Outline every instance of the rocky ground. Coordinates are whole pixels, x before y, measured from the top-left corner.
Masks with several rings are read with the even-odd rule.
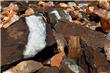
[[[32,1],[28,0],[30,1],[1,1],[0,7],[1,12],[0,16],[1,38],[1,43],[0,41],[1,47],[1,62],[0,64],[1,68],[1,72],[6,73],[110,73],[110,1],[105,0],[89,1],[81,1],[77,0],[71,1]],[[26,22],[25,17],[28,17],[33,15],[40,16],[41,16],[46,24],[46,44],[45,48],[34,56],[28,58],[24,58],[23,51],[27,49],[24,48],[28,41],[28,36],[30,32]]]

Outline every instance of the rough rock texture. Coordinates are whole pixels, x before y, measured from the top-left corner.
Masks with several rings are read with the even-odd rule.
[[[25,45],[27,41],[28,32],[28,28],[22,18],[21,19],[11,25],[9,28],[5,29],[1,28],[1,39],[2,37],[1,44],[1,49],[2,53],[1,51],[2,56],[1,59],[2,57],[1,62],[2,62],[1,65],[4,65],[12,63],[17,61],[23,58],[22,53],[25,48]]]
[[[44,68],[40,70],[37,72],[35,73],[59,73],[59,69],[56,67],[50,67],[48,68]]]
[[[32,73],[42,68],[43,66],[41,63],[36,61],[29,60],[27,61],[23,61],[18,64],[14,67],[10,69],[3,72],[4,73],[10,73],[8,72],[17,73]]]
[[[2,37],[1,44],[2,42],[1,47],[2,45],[1,49],[2,53],[1,52],[2,56],[2,63],[1,65],[11,64],[12,63],[22,59],[23,57],[23,52],[25,48],[26,43],[27,45],[27,40],[29,31],[26,22],[25,24],[25,20],[23,16],[22,18],[21,18],[10,26],[10,27],[6,29],[2,28],[1,29],[1,39]],[[51,46],[55,44],[56,43],[54,37],[53,38],[53,33],[51,28],[47,23],[46,28],[47,26],[46,31],[46,35],[47,33],[46,40],[47,46]]]
[[[93,31],[87,28],[77,24],[73,23],[70,22],[65,20],[66,21],[63,20],[61,21],[59,21],[55,27],[57,33],[61,33],[66,37],[71,35],[76,36],[80,36],[83,41],[87,43],[87,45],[94,47],[94,48],[101,47],[101,48],[105,46],[103,45],[106,44],[110,42],[110,41],[109,41],[105,38],[104,34],[99,32]]]
[[[108,43],[107,42],[109,43],[110,41],[106,39],[106,37],[102,33],[91,30],[87,28],[74,23],[71,23],[67,21],[59,21],[55,28],[56,28],[56,32],[60,33],[61,34],[65,37],[72,36],[79,36],[81,39],[81,49],[80,53],[77,58],[77,62],[80,67],[87,73],[91,73],[104,72],[109,72],[109,69],[105,68],[109,66],[106,66],[110,64],[109,61],[108,63],[104,55],[104,51],[102,54],[101,51],[97,51],[100,50],[105,50],[100,48],[104,48],[104,45]],[[70,44],[72,44],[71,42]],[[63,29],[65,30],[62,30]],[[105,60],[102,60],[103,59]]]
[[[71,58],[76,58],[80,52],[80,38],[77,36],[71,36],[67,38],[68,46],[68,57]]]
[[[107,61],[103,51],[101,51],[103,50],[99,48],[95,49],[94,49],[86,44],[86,42],[85,44],[83,40],[81,43],[81,50],[80,54],[77,58],[77,62],[80,67],[85,70],[86,73],[96,73],[105,72],[109,73],[110,70],[108,66],[110,66],[110,63]]]

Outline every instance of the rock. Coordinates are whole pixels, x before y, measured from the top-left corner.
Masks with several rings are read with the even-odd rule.
[[[64,8],[68,8],[69,6],[65,3],[59,3],[59,7]]]
[[[110,11],[107,11],[105,17],[105,19],[110,19]]]
[[[77,7],[77,4],[74,2],[68,2],[68,5],[71,7]]]
[[[108,59],[110,62],[110,43],[104,47],[105,53],[107,57],[107,61]]]
[[[56,67],[50,67],[48,68],[44,68],[40,70],[37,72],[35,73],[59,73],[59,69]]]
[[[101,21],[100,22],[103,30],[108,33],[110,32],[110,11],[108,11],[105,16],[106,17],[101,18]]]
[[[39,14],[35,14],[27,17],[25,17],[26,23],[29,29],[28,41],[26,45],[25,44],[26,47],[23,53],[24,58],[28,58],[33,57],[41,51],[46,47],[46,23],[43,19],[43,17]]]
[[[14,2],[18,5],[19,9],[18,11],[20,15],[25,13],[25,11],[28,7],[28,3],[27,3],[24,1],[16,1],[18,2]]]
[[[61,69],[60,67],[60,72],[58,73],[85,73],[85,71],[80,67],[76,64],[75,60],[66,58],[62,61]]]
[[[23,59],[23,52],[25,49],[25,45],[26,45],[28,40],[27,40],[29,32],[28,26],[27,25],[24,19],[24,17],[21,18],[17,21],[14,23],[9,27],[7,29],[1,28],[1,38],[3,38],[1,41],[2,44],[0,45],[2,46],[1,48],[2,54],[1,52],[2,56],[2,65],[10,64],[19,60]],[[47,29],[46,30],[47,33],[45,34],[47,34],[46,41],[47,44],[45,45],[49,46],[53,46],[51,45],[55,44],[55,40],[53,36],[51,27],[48,25],[46,25]]]
[[[75,73],[73,72],[69,69],[67,65],[65,66],[66,65],[62,66],[59,73]]]
[[[47,46],[51,46],[56,43],[55,37],[54,36],[53,31],[50,25],[51,24],[46,24],[46,35],[47,33],[46,40]]]
[[[110,41],[107,40],[103,33],[91,30],[87,28],[77,24],[69,22],[70,21],[63,20],[61,21],[60,21],[56,24],[55,28],[57,33],[61,33],[61,34],[65,36],[63,37],[67,37],[72,35],[73,36],[78,36],[82,38],[80,39],[87,43],[87,45],[93,47],[97,48],[98,47],[102,47],[100,48],[104,47],[104,45],[110,42]],[[61,30],[64,29],[66,30]]]
[[[48,14],[48,22],[52,25],[50,26],[54,26],[58,21],[58,20],[63,19],[68,19],[66,20],[72,21],[72,19],[70,15],[65,11],[63,9],[53,8],[49,8],[45,10],[45,13]]]
[[[77,62],[79,66],[83,69],[85,69],[83,70],[87,73],[96,73],[96,69],[94,65],[94,57],[93,52],[94,54],[93,47],[92,49],[89,45],[88,47],[87,44],[85,44],[82,40],[81,43],[81,51],[78,57],[77,58]]]
[[[40,62],[29,60],[27,61],[23,61],[18,64],[14,67],[10,69],[3,72],[4,73],[10,73],[8,72],[13,73],[32,73],[42,68],[43,66]]]
[[[60,67],[61,62],[63,59],[65,54],[64,51],[61,51],[61,52],[52,57],[51,61],[50,62],[51,66]]]
[[[68,45],[67,43],[68,49],[68,58],[76,58],[80,52],[80,38],[77,36],[71,36],[67,38],[67,41]]]
[[[14,23],[8,28],[7,29],[1,28],[1,39],[2,37],[1,44],[1,52],[2,50],[1,55],[2,53],[1,62],[1,66],[8,64],[10,64],[17,61],[22,59],[23,57],[23,55],[22,55],[24,48],[25,50],[25,45],[27,41],[28,32],[28,28],[24,21],[23,22],[23,18],[20,18],[19,20]]]
[[[64,48],[66,44],[66,42],[63,36],[57,33],[55,34],[54,35],[57,42],[57,48],[59,51],[60,52],[56,54],[52,57],[50,62],[51,66],[53,66],[60,67],[61,63],[61,62],[63,59],[65,55]]]
[[[99,22],[101,18],[96,14],[92,13],[90,14],[89,15],[89,20],[91,21],[95,21],[97,24]]]
[[[34,14],[34,10],[32,8],[29,8],[25,11],[25,15],[28,16]]]
[[[106,9],[109,7],[109,3],[108,0],[99,0],[99,6]]]
[[[109,71],[108,65],[109,67],[110,65],[109,61],[108,63],[104,55],[105,54],[101,52],[99,48],[95,49],[93,49],[93,48],[89,46],[85,43],[82,41],[81,42],[81,52],[79,56],[77,58],[77,62],[80,67],[85,70],[86,73],[94,73],[107,72],[108,73]]]
[[[109,32],[106,36],[107,39],[110,40],[110,34]]]
[[[100,21],[102,29],[104,30],[102,31],[108,32],[106,33],[110,32],[110,19],[101,18],[101,21]]]

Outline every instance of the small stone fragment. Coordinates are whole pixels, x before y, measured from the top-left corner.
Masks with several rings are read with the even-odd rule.
[[[25,15],[28,16],[33,14],[34,12],[35,11],[31,8],[29,8],[25,11]]]

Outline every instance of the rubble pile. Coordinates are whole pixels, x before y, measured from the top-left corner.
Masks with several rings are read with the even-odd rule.
[[[106,0],[88,1],[81,1],[77,0],[73,1],[34,1],[29,0],[25,1],[1,1],[0,8],[1,12],[0,16],[1,42],[1,69],[2,73],[110,73],[110,1]]]

